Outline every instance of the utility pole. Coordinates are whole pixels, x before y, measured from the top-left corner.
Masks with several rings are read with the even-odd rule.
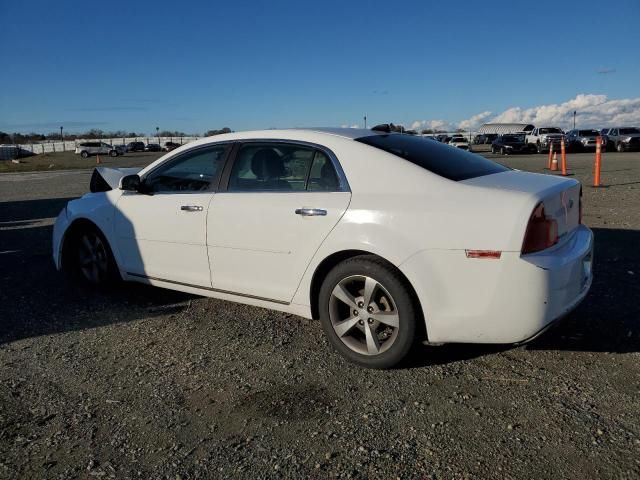
[[[366,130],[367,126],[367,117],[365,113],[364,118],[364,127]]]
[[[577,128],[576,127],[576,113],[577,113],[574,109],[573,116],[573,129]]]
[[[63,126],[60,126],[60,132],[62,144],[63,153],[65,151],[65,147],[63,133]]]

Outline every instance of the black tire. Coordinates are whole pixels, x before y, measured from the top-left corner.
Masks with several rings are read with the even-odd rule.
[[[494,154],[496,153],[495,148],[492,144],[491,149],[491,153]]]
[[[88,224],[76,227],[68,233],[68,237],[65,241],[62,254],[63,268],[66,277],[71,281],[76,284],[97,289],[103,289],[113,286],[121,279],[112,251],[107,240],[98,228]],[[94,246],[94,252],[90,251],[89,245]],[[87,260],[93,254],[90,262]]]
[[[506,149],[505,147],[501,147],[500,152],[500,154],[504,156],[505,155],[507,154]]]
[[[87,151],[82,151],[80,155],[81,155],[81,157],[86,159],[87,157],[88,159],[89,155]]]
[[[114,150],[110,151],[110,156],[113,157],[117,157],[118,155],[118,154],[117,150]]]
[[[620,141],[616,146],[617,153],[618,152],[623,152],[625,151],[624,146]]]
[[[421,319],[410,285],[395,267],[378,257],[371,255],[363,255],[348,259],[339,264],[328,273],[324,280],[319,293],[319,310],[322,327],[330,343],[341,355],[351,362],[367,368],[382,369],[391,368],[397,365],[407,356],[416,339],[416,330]],[[383,337],[380,347],[380,353],[372,354],[359,353],[345,343],[335,331],[331,316],[332,302],[332,293],[336,287],[344,281],[361,276],[368,277],[376,281],[378,285],[377,291],[383,297],[387,292],[398,318],[398,328],[386,341]],[[386,326],[379,324],[377,328],[383,327],[382,336],[387,335]],[[385,348],[385,342],[393,339],[390,345]],[[363,321],[363,327],[355,326],[359,329],[367,329]],[[358,334],[355,328],[350,329]],[[370,315],[363,311],[364,315]]]
[[[537,153],[541,154],[543,153],[543,149],[541,144],[539,143],[537,143]]]

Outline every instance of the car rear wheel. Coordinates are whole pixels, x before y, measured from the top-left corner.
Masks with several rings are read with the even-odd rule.
[[[119,278],[118,270],[112,252],[104,235],[96,227],[84,226],[72,233],[65,246],[63,254],[64,267],[67,274],[72,280],[78,283],[99,288],[109,286],[116,282]]]
[[[114,150],[110,151],[110,156],[113,157],[117,157],[118,155],[118,154],[117,150]]]
[[[87,157],[88,159],[89,155],[87,151],[82,151],[80,155],[81,155],[81,157],[86,159]]]
[[[410,350],[415,340],[417,310],[408,283],[395,268],[377,257],[367,255],[351,258],[337,265],[327,276],[322,285],[319,296],[321,321],[323,329],[333,347],[348,360],[367,368],[391,368],[403,360]]]

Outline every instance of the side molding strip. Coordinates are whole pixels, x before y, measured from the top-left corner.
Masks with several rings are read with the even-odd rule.
[[[192,288],[226,294],[263,301],[284,305],[290,305],[290,302],[282,301],[246,294],[229,291],[225,290],[206,287],[170,280],[138,274],[127,271],[127,275],[152,280],[173,284],[180,285]]]

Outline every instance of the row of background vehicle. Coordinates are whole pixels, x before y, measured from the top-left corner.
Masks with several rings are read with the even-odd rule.
[[[76,147],[75,153],[80,155],[84,158],[95,155],[108,155],[114,157],[122,155],[129,152],[166,152],[171,151],[181,146],[180,144],[171,141],[165,142],[164,147],[157,143],[149,143],[145,145],[144,142],[138,141],[131,142],[125,145],[114,145],[99,141],[80,142]]]
[[[491,152],[504,154],[515,153],[541,153],[548,152],[551,143],[555,151],[559,151],[563,138],[568,152],[575,152],[592,151],[596,149],[597,136],[602,137],[602,144],[605,151],[616,151],[620,152],[636,150],[640,150],[640,129],[633,127],[616,127],[599,130],[593,129],[573,129],[565,132],[558,127],[540,127],[528,132],[518,132],[500,135],[496,134],[479,134],[474,137],[473,144],[491,144]]]

